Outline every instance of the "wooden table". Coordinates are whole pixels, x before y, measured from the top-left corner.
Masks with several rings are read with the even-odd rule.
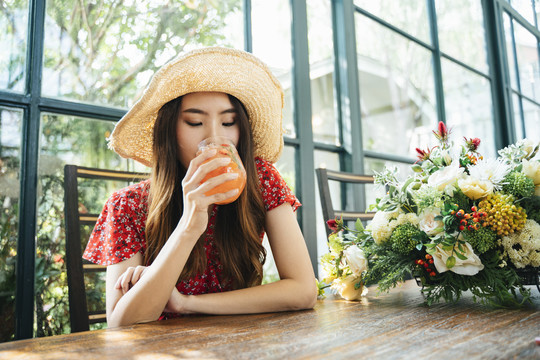
[[[402,287],[377,297],[374,288],[363,301],[351,302],[330,298],[319,300],[314,310],[292,312],[229,316],[192,316],[171,320],[118,328],[12,342],[0,344],[0,359],[154,359],[158,358],[253,359],[338,359],[342,358],[391,359],[472,359],[476,358],[497,359],[540,359],[540,346],[535,345],[535,337],[540,336],[540,296],[534,288],[534,303],[519,309],[504,309],[487,307],[473,303],[469,296],[454,304],[443,304],[426,307],[419,289],[412,280]]]

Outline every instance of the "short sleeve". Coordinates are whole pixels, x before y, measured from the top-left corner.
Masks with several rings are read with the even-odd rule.
[[[271,210],[285,203],[289,203],[294,211],[301,206],[300,202],[290,189],[285,181],[273,164],[260,158],[255,159],[264,204],[267,211]]]
[[[135,254],[140,251],[144,253],[146,247],[145,232],[145,228],[147,209],[147,192],[145,185],[146,181],[123,189],[116,192],[108,199],[100,215],[88,242],[86,249],[83,254],[83,258],[100,265],[109,265],[121,262],[130,258]]]

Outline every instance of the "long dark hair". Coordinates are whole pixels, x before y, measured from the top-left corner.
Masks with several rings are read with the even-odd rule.
[[[236,111],[236,120],[239,125],[240,135],[237,149],[245,167],[247,178],[246,187],[237,200],[231,204],[219,206],[215,225],[214,238],[223,267],[221,283],[231,282],[233,288],[243,288],[258,285],[262,280],[263,266],[267,254],[261,243],[260,236],[264,228],[265,209],[262,201],[254,155],[254,148],[249,120],[245,109],[239,100],[229,94],[229,98]],[[180,220],[183,209],[183,200],[181,182],[186,173],[186,168],[179,162],[176,138],[170,135],[176,133],[176,129],[182,97],[167,102],[160,110],[154,126],[153,141],[153,169],[150,182],[149,206],[146,227],[147,248],[144,257],[145,265],[151,264]],[[203,234],[194,247],[182,272],[179,280],[185,280],[197,274],[203,273],[207,265]]]

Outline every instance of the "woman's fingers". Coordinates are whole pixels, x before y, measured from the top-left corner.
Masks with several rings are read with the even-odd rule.
[[[198,155],[191,161],[189,166],[186,172],[184,179],[189,181],[193,176],[195,173],[203,163],[217,154],[217,149],[210,149],[206,151],[205,151]],[[210,163],[211,161],[207,162]]]
[[[144,273],[147,267],[143,266],[138,266],[136,267],[128,267],[124,273],[118,278],[115,284],[115,288],[121,290],[125,294],[132,286],[136,284]]]
[[[192,190],[198,187],[206,176],[211,172],[227,165],[233,160],[228,157],[219,157],[211,160],[198,166],[191,177],[186,176],[184,179],[183,184],[185,190]]]
[[[133,286],[137,283],[144,273],[146,269],[146,267],[144,266],[140,266],[140,265],[136,267],[133,273],[131,281],[131,286]]]

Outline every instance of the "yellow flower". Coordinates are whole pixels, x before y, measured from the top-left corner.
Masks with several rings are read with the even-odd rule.
[[[493,192],[493,185],[490,181],[484,180],[480,180],[474,177],[469,176],[458,180],[458,186],[466,196],[473,200],[476,200],[485,197]]]

